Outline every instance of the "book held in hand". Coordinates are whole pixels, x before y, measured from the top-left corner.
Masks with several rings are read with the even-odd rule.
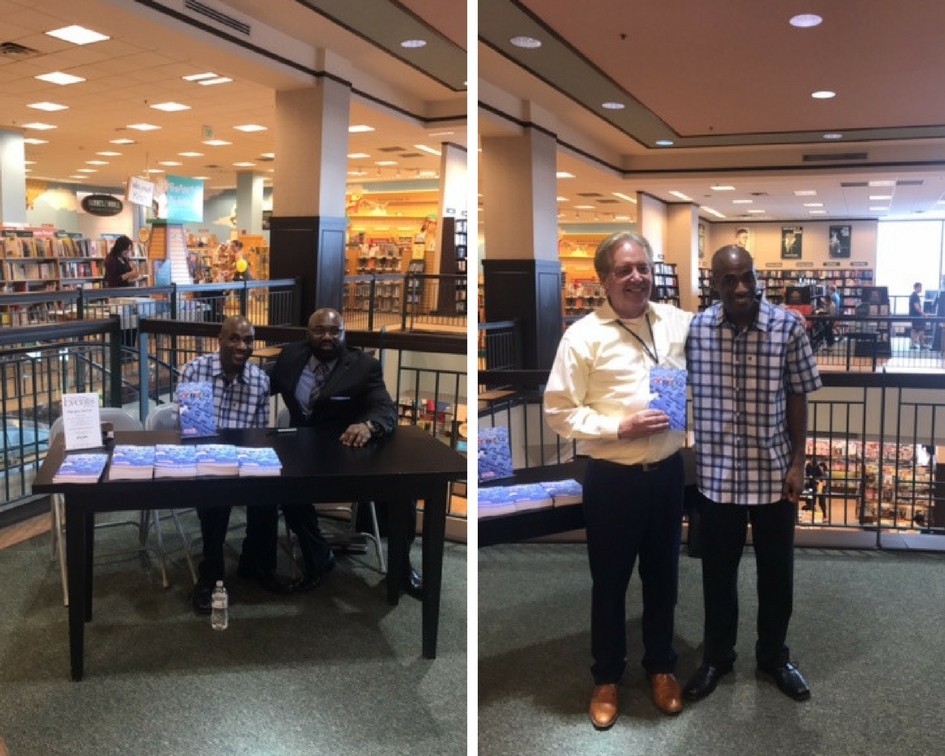
[[[275,450],[269,447],[238,447],[239,467],[239,475],[244,477],[277,476],[281,475],[282,464]]]
[[[649,404],[649,409],[657,409],[666,412],[670,419],[669,430],[674,431],[686,431],[686,389],[687,373],[685,369],[654,366],[650,370],[649,378],[651,397]]]
[[[238,448],[234,445],[224,444],[199,444],[196,449],[197,475],[226,476],[236,476],[239,472]]]
[[[213,384],[209,382],[180,382],[177,387],[179,407],[179,419],[182,438],[194,438],[212,436],[217,433],[213,397]]]
[[[154,467],[155,450],[154,446],[145,446],[117,444],[113,450],[108,475],[108,480],[133,480],[152,479]]]
[[[196,447],[191,445],[181,445],[164,444],[155,446],[154,477],[159,478],[171,477],[173,478],[196,477],[197,471]]]
[[[108,452],[90,452],[88,453],[72,453],[66,455],[53,477],[53,483],[98,483],[109,457]]]

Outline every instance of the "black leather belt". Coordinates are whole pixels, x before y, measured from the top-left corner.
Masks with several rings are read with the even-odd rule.
[[[677,452],[657,462],[652,462],[623,466],[627,469],[636,472],[641,472],[645,473],[654,471],[662,467],[677,456]]]

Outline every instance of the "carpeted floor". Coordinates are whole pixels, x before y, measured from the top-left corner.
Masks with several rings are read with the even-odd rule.
[[[812,700],[799,704],[782,695],[768,678],[756,676],[753,657],[755,610],[754,553],[746,551],[740,578],[741,614],[736,668],[710,697],[688,706],[677,718],[665,717],[655,709],[640,665],[640,582],[635,575],[628,593],[629,662],[620,692],[621,714],[611,731],[596,732],[586,713],[591,688],[589,641],[590,582],[584,545],[540,544],[490,547],[479,551],[479,753],[485,756],[546,754],[744,756],[783,754],[811,756],[917,756],[941,752],[942,701],[945,697],[945,556],[938,554],[799,549],[796,558],[795,607],[789,638],[792,654],[812,686]],[[699,664],[702,629],[701,564],[683,555],[676,632],[681,682]]]
[[[277,597],[234,577],[227,582],[231,597],[229,630],[212,631],[208,617],[194,616],[188,600],[188,574],[180,557],[171,565],[172,587],[163,591],[157,573],[137,556],[95,564],[94,620],[86,628],[86,675],[80,683],[70,681],[66,608],[62,605],[58,566],[51,561],[48,534],[0,551],[0,731],[12,756],[103,756],[137,754],[152,756],[311,756],[315,754],[458,756],[467,753],[466,546],[446,544],[438,657],[429,661],[420,655],[421,603],[405,597],[396,609],[386,604],[384,584],[372,560],[344,559],[321,587],[306,596]],[[96,548],[101,553],[112,543],[133,544],[134,534],[124,527],[96,534]],[[228,551],[230,573],[235,573],[236,553]],[[241,534],[232,532],[229,542],[238,546]],[[419,563],[419,538],[413,556]]]

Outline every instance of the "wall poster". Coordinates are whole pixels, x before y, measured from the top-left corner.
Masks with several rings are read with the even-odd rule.
[[[803,231],[802,227],[782,227],[781,259],[786,260],[798,260],[802,259],[802,237]]]
[[[829,229],[828,256],[832,259],[851,258],[851,243],[852,229],[851,225],[831,225]]]

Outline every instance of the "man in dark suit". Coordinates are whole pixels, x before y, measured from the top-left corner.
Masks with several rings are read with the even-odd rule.
[[[280,393],[290,414],[292,427],[316,426],[337,428],[341,443],[361,447],[373,439],[392,433],[397,423],[396,408],[385,386],[381,365],[375,358],[346,345],[344,320],[340,313],[330,308],[320,308],[309,318],[307,341],[285,346],[276,362],[271,375],[272,391]],[[303,500],[284,503],[283,508],[288,526],[298,537],[305,573],[296,590],[312,590],[334,565],[334,556],[319,529],[317,515],[311,503]],[[404,580],[405,592],[416,598],[422,597],[422,580],[407,560]],[[408,538],[412,541],[415,525],[409,528]]]

